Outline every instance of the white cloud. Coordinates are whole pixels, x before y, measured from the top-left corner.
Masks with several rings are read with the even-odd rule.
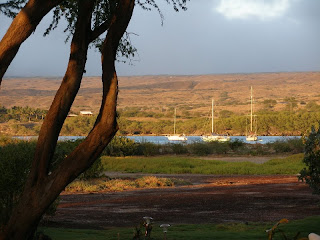
[[[268,20],[279,17],[283,16],[290,5],[289,0],[221,0],[215,10],[229,19],[240,19],[257,18],[261,20]]]

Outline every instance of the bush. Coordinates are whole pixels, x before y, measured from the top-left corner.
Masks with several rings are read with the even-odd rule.
[[[316,131],[314,127],[312,127],[310,135],[305,139],[305,149],[303,162],[306,164],[307,168],[302,169],[300,172],[299,180],[305,181],[310,187],[312,189],[314,194],[320,194],[320,129],[319,127]]]
[[[207,144],[212,148],[212,153],[217,154],[226,154],[230,149],[229,145],[228,143],[220,142],[211,142]]]
[[[129,139],[125,137],[119,137],[115,136],[105,149],[102,154],[102,155],[111,156],[125,156],[134,155],[137,150],[137,143],[134,142],[134,140]]]
[[[11,214],[12,210],[19,200],[25,183],[30,170],[35,151],[36,143],[35,141],[23,141],[10,138],[1,137],[0,142],[0,219],[0,227],[7,222]],[[51,170],[55,167],[57,163],[66,157],[81,141],[68,141],[66,142],[59,142],[57,145],[53,160],[51,166]],[[102,167],[101,161],[99,158],[87,171],[80,175],[80,178],[85,179],[99,176],[103,170]],[[59,200],[58,198],[49,208],[47,214],[53,214],[55,211]]]
[[[238,139],[234,139],[236,140],[229,141],[228,144],[230,148],[230,149],[234,151],[239,149],[240,148],[244,147],[245,145],[246,144],[242,141]]]
[[[159,150],[161,146],[153,143],[148,142],[145,142],[137,144],[136,155],[153,156],[159,154]]]
[[[32,159],[34,154],[35,146],[35,142],[28,142],[20,141],[16,143],[10,143],[6,145],[0,147],[0,210],[0,227],[7,222],[11,214],[12,210],[17,203],[20,195],[22,191],[28,174],[30,170]]]
[[[298,153],[302,153],[304,149],[304,145],[302,139],[300,138],[292,138],[294,139],[289,139],[276,141],[272,143],[268,143],[267,146],[274,150],[277,153],[294,153],[294,154]]]
[[[173,153],[176,154],[184,154],[188,153],[188,150],[186,145],[180,144],[170,144],[170,146],[172,150]]]
[[[12,138],[5,135],[0,134],[0,147],[3,146],[7,145],[11,143],[12,144],[17,142],[18,140]]]
[[[213,150],[211,146],[208,144],[204,143],[200,143],[196,142],[196,143],[189,144],[189,147],[192,154],[202,156],[212,154]]]

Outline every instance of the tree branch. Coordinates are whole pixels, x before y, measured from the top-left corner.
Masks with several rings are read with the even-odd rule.
[[[31,185],[47,176],[49,166],[53,156],[58,137],[65,119],[69,111],[79,89],[85,66],[87,57],[87,52],[89,43],[88,38],[91,22],[92,12],[94,4],[94,0],[79,0],[79,13],[73,38],[71,44],[70,56],[69,59],[68,66],[60,87],[57,92],[50,108],[43,123],[40,131],[35,154],[35,158],[32,167],[32,179],[30,183]]]
[[[106,20],[106,21],[94,29],[92,31],[90,35],[89,40],[91,42],[93,41],[100,36],[100,35],[108,30],[111,24],[111,21],[110,20]]]
[[[134,6],[134,0],[120,0],[115,14],[112,19],[110,27],[103,45],[102,56],[102,68],[103,98],[99,114],[93,128],[87,137],[59,166],[49,177],[53,179],[58,178],[67,180],[68,183],[74,180],[78,175],[91,166],[93,162],[97,159],[118,130],[118,126],[116,120],[116,111],[118,88],[118,81],[115,68],[115,59],[117,50],[120,40],[126,29],[131,18]]]
[[[63,0],[52,0],[48,1],[38,0],[29,0],[25,6],[14,19],[6,33],[2,39],[0,43],[0,84],[1,86],[2,79],[9,66],[16,55],[21,45],[35,30],[37,26],[45,15],[54,7],[59,4]]]

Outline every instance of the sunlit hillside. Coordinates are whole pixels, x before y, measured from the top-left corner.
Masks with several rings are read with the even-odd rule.
[[[298,107],[303,108],[308,102],[313,101],[320,103],[320,72],[304,72],[300,73],[268,73],[246,74],[199,75],[195,76],[147,76],[119,77],[119,109],[136,107],[141,110],[166,111],[172,111],[172,107],[176,107],[181,114],[183,110],[187,110],[191,112],[198,112],[204,114],[210,111],[211,101],[212,96],[215,100],[215,111],[228,110],[237,113],[247,114],[249,111],[249,106],[250,86],[253,86],[255,103],[254,107],[257,110],[265,107],[264,100],[276,100],[273,110],[282,110],[286,105],[286,99],[293,97],[297,100]],[[61,80],[60,78],[42,78],[7,78],[3,80],[0,92],[0,105],[9,108],[13,106],[27,106],[45,109],[48,109]],[[100,106],[101,94],[101,80],[97,77],[87,77],[83,79],[81,88],[72,108],[73,113],[82,110],[89,110],[96,114]]]

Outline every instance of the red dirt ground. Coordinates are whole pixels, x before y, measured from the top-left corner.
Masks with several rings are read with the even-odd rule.
[[[173,177],[190,181],[194,185],[170,188],[144,189],[132,191],[83,194],[63,194],[56,215],[45,220],[48,226],[83,228],[92,228],[99,229],[116,226],[133,226],[139,223],[144,216],[152,216],[157,223],[184,224],[217,223],[228,222],[261,222],[270,221],[275,222],[283,218],[291,220],[304,218],[309,216],[320,215],[320,196],[314,195],[306,184],[298,181],[296,176],[226,176],[204,175],[158,175],[162,177]]]

